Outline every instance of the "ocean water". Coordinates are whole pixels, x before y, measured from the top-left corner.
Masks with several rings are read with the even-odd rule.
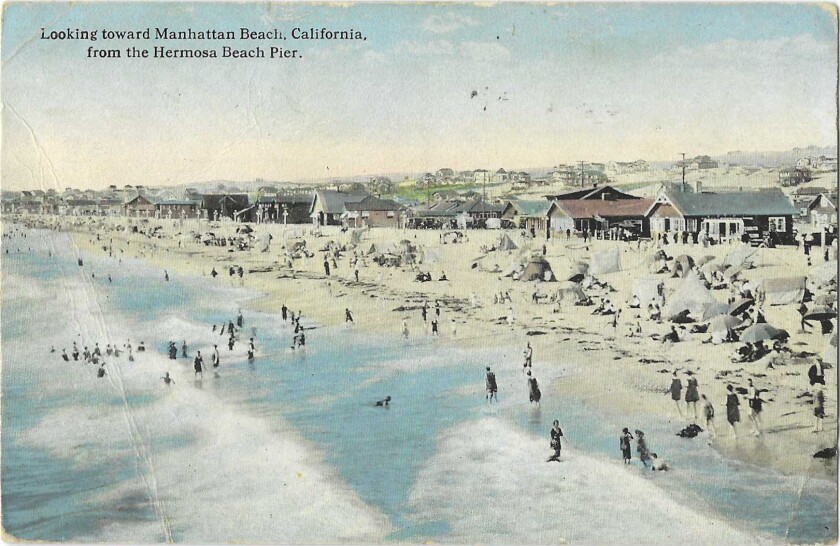
[[[505,503],[492,497],[473,505],[497,481],[517,490],[526,496],[499,515],[499,521],[538,494],[521,483],[557,480],[546,469],[547,433],[555,417],[562,421],[573,463],[604,477],[588,510],[609,515],[613,503],[633,504],[640,489],[650,502],[679,502],[687,514],[645,523],[651,534],[638,540],[660,542],[664,526],[715,521],[774,542],[814,543],[836,538],[836,485],[830,481],[790,477],[726,459],[702,441],[677,438],[666,420],[633,425],[644,429],[655,451],[665,454],[675,471],[655,474],[618,466],[617,433],[625,424],[621,415],[598,414],[572,398],[549,395],[548,382],[564,370],[543,371],[535,361],[545,396],[539,409],[528,404],[521,372],[498,363],[519,361],[521,339],[496,339],[493,347],[464,351],[438,339],[360,335],[351,327],[318,327],[317,317],[306,317],[307,347],[303,352],[288,349],[293,331],[276,316],[245,312],[246,333],[256,332],[257,359],[246,362],[242,340],[232,352],[210,326],[232,319],[248,299],[261,296],[211,281],[179,278],[163,283],[162,272],[133,261],[86,255],[83,269],[76,265],[77,252],[63,234],[30,233],[25,243],[33,252],[3,254],[3,473],[3,520],[6,531],[20,538],[81,541],[128,536],[147,541],[188,541],[319,542],[319,536],[352,541],[463,540],[553,542],[540,528],[524,534],[484,533],[493,523],[469,518]],[[310,462],[331,517],[320,536],[313,527],[324,518],[258,526],[273,505],[291,512],[312,487],[266,482],[265,473],[278,459]],[[106,384],[81,364],[64,362],[48,348],[69,348],[73,340],[145,343],[148,349],[133,362],[114,363]],[[166,345],[186,339],[191,353],[201,349],[208,364],[213,342],[219,345],[223,366],[195,379],[189,359],[167,360]],[[230,492],[240,492],[268,509],[247,530],[220,515],[230,511]],[[483,397],[484,366],[497,369],[501,404],[487,405]],[[563,537],[586,539],[586,511],[580,518],[561,521]],[[177,380],[173,389],[164,389],[158,379],[165,369]],[[292,436],[300,452],[271,439]],[[196,460],[198,469],[173,469],[185,459]],[[387,395],[394,399],[387,409],[372,404]],[[270,495],[281,485],[288,488],[281,501]],[[522,533],[525,511],[513,527]],[[519,439],[507,448],[501,436]],[[358,527],[358,535],[337,534]]]

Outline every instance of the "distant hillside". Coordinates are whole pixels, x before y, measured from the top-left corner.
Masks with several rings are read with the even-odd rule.
[[[783,151],[758,152],[740,151],[731,151],[724,155],[714,157],[717,161],[744,166],[761,166],[770,167],[791,166],[800,158],[810,156],[820,156],[837,157],[837,148],[833,146],[820,147],[816,146],[809,146],[805,148],[795,148],[791,150]]]

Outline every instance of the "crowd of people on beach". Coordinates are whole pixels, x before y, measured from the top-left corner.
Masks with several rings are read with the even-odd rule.
[[[773,313],[761,288],[740,274],[752,266],[748,263],[733,271],[669,256],[666,251],[691,242],[667,241],[661,238],[650,243],[656,251],[649,272],[664,279],[693,277],[707,290],[725,292],[725,309],[710,318],[687,309],[677,313],[666,312],[673,295],[660,288],[652,298],[643,301],[635,292],[622,302],[616,287],[589,271],[584,271],[573,282],[584,296],[575,301],[576,307],[589,307],[594,321],[606,319],[604,331],[611,331],[615,340],[624,331],[627,338],[647,338],[661,343],[667,352],[668,345],[694,341],[713,345],[732,344],[731,363],[751,365],[753,371],[784,367],[792,361],[812,358],[814,354],[789,347],[787,335],[773,335],[758,339],[745,335],[755,325],[769,325],[767,317]],[[714,393],[720,393],[719,388],[702,392],[696,374],[686,369],[683,379],[676,369],[668,370],[672,377],[667,392],[681,418],[687,419],[687,427],[679,432],[690,438],[705,430],[713,439],[721,432],[715,425]],[[773,385],[758,386],[761,378],[754,372],[745,385],[734,382],[740,369],[718,374],[726,390],[725,408],[731,438],[738,439],[743,405],[748,407],[748,422],[754,437],[766,432],[763,414],[765,405],[773,402]],[[466,303],[444,305],[445,298],[427,297],[414,306],[406,305],[404,309],[417,309],[425,332],[432,337],[440,336],[443,318],[450,320],[453,339],[457,331],[456,314],[443,316],[452,307],[457,307],[459,313],[482,307],[474,289]],[[330,244],[323,254],[323,278],[334,283],[339,270],[346,269],[348,281],[360,284],[361,270],[367,266],[364,252],[345,245]],[[798,309],[803,332],[819,322],[821,335],[828,336],[833,332],[836,313],[831,298],[822,297],[830,311],[815,319],[812,312],[815,298],[836,293],[836,280],[824,293],[815,294],[808,290]],[[825,385],[825,370],[831,367],[817,359],[809,371],[810,392],[803,398],[813,405],[813,432],[822,433],[825,415],[826,395],[818,385]],[[247,360],[253,361],[256,353],[256,339],[244,336],[242,312],[235,319],[212,327],[227,343],[229,351],[248,338]],[[529,403],[539,407],[542,394],[533,366],[533,348],[527,343],[522,371]],[[527,307],[528,303],[512,296],[509,288],[493,293],[493,303],[507,308],[503,321],[511,328],[518,324],[516,309]],[[635,436],[624,430],[621,446],[622,455],[626,455],[625,444],[635,440],[639,458],[646,467],[655,468],[657,456],[648,450],[644,433],[637,429]],[[292,323],[295,332],[289,348],[299,350],[306,346],[306,328],[301,323],[302,311],[293,312],[284,304],[281,309],[282,321]],[[553,305],[556,313],[564,313],[563,302],[544,290],[550,285],[538,283],[525,291],[531,306]],[[498,402],[499,383],[490,366],[486,366],[485,383],[487,404]],[[181,345],[182,358],[192,358],[195,375],[200,378],[206,369],[201,351],[189,356],[185,339]],[[549,460],[559,460],[562,431],[557,422],[551,432],[551,445],[557,455]],[[350,326],[365,317],[344,306],[344,322]],[[214,343],[210,359],[213,368],[219,368],[221,360],[218,347]],[[410,317],[398,321],[401,336],[408,339]],[[229,266],[229,277],[244,279],[243,266]],[[112,238],[103,248],[111,256],[117,252]],[[177,359],[177,347],[172,340],[169,350],[170,358]],[[155,252],[158,243],[152,242],[144,249]],[[167,385],[175,383],[168,374],[163,379]],[[215,279],[219,274],[214,266],[209,275]],[[169,270],[163,270],[164,281],[169,281]],[[130,345],[124,349],[133,360]],[[309,251],[302,260],[315,256]],[[381,268],[391,267],[385,263],[378,263]],[[544,257],[548,250],[543,246],[541,253]],[[642,247],[636,241],[637,253]]]

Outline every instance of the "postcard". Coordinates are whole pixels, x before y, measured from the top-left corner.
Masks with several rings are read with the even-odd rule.
[[[838,13],[835,5],[815,3],[7,2],[2,16],[1,310],[0,485],[3,539],[10,542],[242,544],[820,544],[837,542]]]

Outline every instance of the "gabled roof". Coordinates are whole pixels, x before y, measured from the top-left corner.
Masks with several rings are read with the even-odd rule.
[[[305,193],[288,193],[278,192],[275,198],[276,203],[294,204],[307,203],[311,203],[315,192]]]
[[[832,208],[836,210],[838,208],[836,202],[836,194],[833,200],[829,195],[824,193],[821,193],[815,197],[808,206],[809,209],[814,209],[816,205],[822,201],[820,208]]]
[[[137,194],[124,202],[125,205],[140,204],[140,205],[144,204],[148,205],[155,204],[150,197],[141,194]]]
[[[369,196],[358,202],[348,202],[344,204],[347,211],[400,211],[403,207],[394,201],[387,199],[381,199],[373,196]]]
[[[621,200],[608,201],[596,200],[558,200],[554,202],[572,218],[593,218],[597,216],[604,218],[633,217],[643,218],[654,201],[651,199],[623,199]]]
[[[314,212],[314,208],[316,201],[320,201],[322,208],[326,214],[340,214],[345,212],[345,207],[347,203],[359,202],[370,195],[366,192],[342,192],[335,190],[316,190],[314,197],[312,199],[312,205],[309,212]]]
[[[480,199],[467,200],[463,205],[457,207],[458,212],[477,213],[484,213],[488,212],[495,213],[502,213],[506,207],[506,204],[500,204],[484,202]]]
[[[748,216],[755,215],[762,216],[775,215],[782,216],[799,214],[798,210],[794,207],[789,198],[780,191],[746,191],[713,193],[709,192],[692,193],[664,190],[664,194],[674,207],[684,216]]]
[[[156,205],[167,206],[196,206],[200,203],[198,201],[181,199],[170,199],[166,200],[160,201]]]
[[[545,197],[550,200],[570,200],[599,199],[601,194],[608,192],[617,196],[621,199],[638,199],[638,197],[630,194],[625,193],[609,185],[593,188],[586,188],[556,195],[546,195]]]
[[[542,200],[535,201],[521,200],[510,200],[505,208],[506,212],[510,206],[520,217],[546,217],[553,203],[552,201]]]

